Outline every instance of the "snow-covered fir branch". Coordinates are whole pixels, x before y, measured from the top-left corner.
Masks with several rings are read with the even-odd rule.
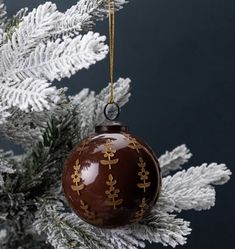
[[[161,194],[155,209],[167,212],[179,212],[183,210],[187,210],[191,209],[198,210],[205,210],[210,208],[215,205],[215,190],[214,185],[220,185],[226,183],[230,179],[231,171],[223,164],[210,163],[212,164],[202,164],[201,166],[189,168],[187,171],[185,170],[178,172],[172,176],[168,176],[163,178]]]
[[[57,23],[55,30],[51,33],[53,37],[64,36],[73,36],[80,33],[91,29],[97,20],[102,20],[108,16],[108,0],[81,0],[65,12],[62,16],[61,21]],[[115,0],[115,10],[118,11],[124,7],[122,6],[128,2],[124,0]]]
[[[61,203],[56,200],[47,205],[43,205],[37,214],[36,219],[33,225],[39,234],[44,233],[47,237],[47,241],[51,243],[56,248],[70,249],[81,248],[88,248],[123,249],[137,249],[141,247],[145,247],[145,241],[160,243],[174,247],[178,244],[183,245],[186,241],[185,236],[190,233],[189,223],[173,215],[161,212],[153,215],[141,224],[128,226],[118,229],[104,229],[96,228],[86,223],[80,219],[74,214],[66,211],[65,210]],[[43,204],[46,200],[42,200]]]
[[[2,106],[0,103],[0,125],[4,124],[5,122],[6,124],[6,119],[10,116],[11,116],[10,112],[8,112],[8,109],[10,109],[6,106]]]
[[[59,93],[60,98],[56,105],[49,110],[45,110],[40,112],[25,112],[19,109],[11,108],[11,115],[9,118],[6,112],[4,119],[8,117],[8,122],[4,122],[0,123],[0,136],[4,137],[13,141],[16,143],[21,145],[26,148],[30,148],[38,141],[42,141],[43,137],[43,133],[48,124],[48,120],[53,116],[62,117],[68,112],[74,110],[76,121],[78,124],[80,133],[76,136],[80,139],[92,132],[94,128],[95,124],[99,124],[104,121],[103,110],[104,107],[107,102],[109,88],[105,87],[97,96],[93,91],[89,91],[89,89],[85,89],[73,96],[66,97],[65,94],[66,89],[62,89]],[[116,100],[121,107],[128,102],[130,95],[129,91],[130,89],[130,79],[126,79],[120,78],[114,85],[114,89],[116,97]]]
[[[5,106],[11,107],[16,105],[22,110],[27,111],[31,109],[35,111],[40,111],[43,109],[49,109],[57,101],[59,96],[56,89],[50,85],[54,79],[60,80],[65,77],[69,77],[78,71],[84,68],[88,69],[90,65],[94,64],[98,61],[104,59],[108,51],[108,47],[104,44],[105,38],[97,33],[89,32],[75,37],[68,34],[62,38],[51,39],[53,32],[61,32],[65,30],[65,26],[60,27],[58,23],[66,22],[71,18],[82,19],[75,24],[82,27],[85,23],[107,15],[107,5],[102,1],[87,0],[85,1],[80,1],[65,13],[59,12],[55,4],[48,2],[34,9],[29,13],[25,10],[20,11],[13,19],[19,21],[9,35],[9,30],[1,29],[1,36],[4,41],[0,49],[0,85],[1,95],[0,102]],[[5,21],[5,6],[1,3],[1,16]],[[119,0],[116,3],[117,10],[121,8],[125,1]],[[89,15],[90,21],[83,17]],[[71,23],[66,24],[71,28]]]
[[[13,174],[15,171],[12,164],[8,158],[12,156],[12,152],[10,150],[9,152],[5,152],[2,150],[0,150],[0,189],[4,184],[3,174]]]
[[[74,213],[69,213],[65,212],[63,205],[60,203],[56,202],[56,204],[51,204],[43,205],[37,214],[36,219],[33,226],[39,234],[44,233],[47,235],[47,241],[55,248],[65,249],[82,248],[82,249],[89,248],[100,248],[115,249],[108,242],[103,239],[101,239],[102,235],[99,236],[95,233],[95,229],[91,227],[87,224],[79,219],[77,217]],[[71,231],[71,226],[73,228]]]
[[[63,41],[59,39],[53,42],[49,41],[45,44],[41,43],[35,47],[34,51],[30,53],[28,57],[21,64],[12,66],[15,69],[10,71],[10,67],[4,71],[5,75],[3,76],[13,80],[17,82],[23,79],[33,78],[37,77],[37,75],[46,80],[51,81],[56,80],[54,79],[60,80],[65,77],[69,77],[76,72],[84,68],[88,69],[90,65],[94,64],[98,61],[102,60],[106,55],[108,51],[108,47],[104,44],[105,38],[104,36],[101,36],[97,33],[89,32],[83,36],[79,35],[72,39],[67,39]]]
[[[2,241],[6,238],[7,234],[6,230],[4,229],[0,229],[0,241]]]
[[[166,151],[164,155],[163,155],[159,158],[159,162],[161,166],[161,169],[162,175],[167,175],[171,172],[169,171],[173,171],[181,169],[181,166],[187,162],[191,157],[192,155],[185,145],[182,145],[177,147],[172,151],[170,152]]]
[[[41,111],[45,109],[49,109],[53,105],[59,100],[59,96],[55,87],[51,87],[51,84],[46,81],[42,79],[35,79],[29,77],[19,82],[13,80],[7,81],[3,81],[0,83],[1,99],[5,105],[9,107],[12,106],[12,107],[16,106],[20,109],[26,111],[32,110],[33,111]]]
[[[4,31],[6,23],[7,17],[6,7],[3,0],[0,0],[0,29],[2,29]]]

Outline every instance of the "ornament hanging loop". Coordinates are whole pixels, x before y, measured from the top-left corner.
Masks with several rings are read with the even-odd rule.
[[[119,105],[115,102],[110,103],[112,102],[108,103],[108,105],[107,103],[104,109],[104,112],[105,118],[111,121],[113,121],[117,119],[119,117],[120,113],[120,109]]]

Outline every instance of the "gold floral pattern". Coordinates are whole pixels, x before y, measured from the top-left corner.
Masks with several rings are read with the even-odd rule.
[[[79,159],[77,159],[75,165],[73,166],[74,170],[74,172],[71,176],[72,180],[73,178],[73,183],[76,185],[71,185],[71,188],[74,192],[75,190],[80,197],[80,192],[83,188],[84,190],[84,185],[85,184],[81,183],[81,173],[79,172],[81,167],[80,162],[79,164]]]
[[[137,184],[138,187],[142,189],[143,189],[144,192],[146,192],[146,188],[148,188],[151,184],[151,182],[148,182],[149,171],[145,170],[146,164],[141,156],[140,158],[139,156],[139,161],[138,166],[142,169],[140,170],[142,171],[138,172],[138,175],[140,176],[140,180],[143,182]]]
[[[129,221],[132,223],[140,222],[139,221],[143,219],[146,208],[148,205],[146,203],[146,199],[144,198],[143,197],[139,206],[139,210],[136,212],[134,218],[133,218]]]
[[[102,223],[102,219],[101,218],[97,218],[95,213],[89,210],[89,208],[88,204],[87,204],[82,200],[80,200],[80,208],[84,211],[84,215],[87,219],[89,221],[94,224],[99,225],[103,224]]]
[[[128,143],[128,147],[132,149],[137,151],[138,155],[140,153],[140,149],[142,149],[142,145],[134,138],[132,137],[128,134],[125,135],[125,136],[127,139]]]
[[[116,150],[112,148],[113,144],[111,139],[107,139],[105,144],[104,147],[103,153],[104,153],[103,157],[108,159],[106,160],[100,160],[100,163],[103,165],[109,166],[109,170],[113,169],[112,168],[112,165],[114,165],[118,163],[119,161],[119,159],[113,159],[114,155],[115,157]]]
[[[114,207],[112,208],[115,209],[116,209],[117,206],[122,204],[123,203],[123,199],[118,199],[118,198],[120,191],[117,187],[116,189],[115,186],[117,183],[117,181],[113,178],[112,174],[109,174],[108,178],[108,182],[107,180],[106,183],[109,187],[109,189],[105,191],[105,193],[108,197],[108,198],[105,202],[106,205]]]

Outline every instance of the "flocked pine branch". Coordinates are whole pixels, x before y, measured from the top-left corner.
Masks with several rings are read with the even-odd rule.
[[[2,124],[6,123],[6,118],[7,118],[11,115],[8,111],[9,108],[5,106],[2,106],[0,103],[0,125],[4,125]]]
[[[178,172],[174,175],[163,178],[161,195],[157,204],[155,208],[158,210],[163,210],[166,212],[179,212],[182,210],[190,210],[188,209],[201,210],[209,209],[215,205],[215,190],[213,185],[220,185],[226,183],[230,178],[231,173],[224,164],[219,164],[213,163],[208,165],[207,164],[203,164],[197,167],[192,167],[185,171],[185,170]]]
[[[11,117],[7,117],[9,122],[0,123],[0,136],[7,138],[24,147],[29,148],[38,141],[42,141],[43,137],[43,133],[48,124],[48,120],[54,115],[63,117],[68,111],[75,111],[76,118],[75,122],[77,122],[79,127],[77,138],[74,138],[76,141],[87,135],[93,131],[94,125],[102,123],[104,119],[103,112],[104,105],[107,103],[109,87],[105,87],[97,96],[93,91],[89,91],[89,89],[85,89],[74,96],[65,97],[65,90],[59,91],[60,99],[54,107],[49,110],[41,112],[24,112],[15,108],[11,110]],[[114,85],[114,89],[117,101],[121,107],[128,102],[130,95],[129,91],[130,89],[130,79],[126,79],[120,78]]]
[[[162,190],[158,201],[149,215],[140,223],[118,229],[101,229],[90,226],[78,218],[69,208],[62,194],[60,181],[63,162],[74,145],[94,131],[94,126],[104,121],[103,108],[108,99],[108,88],[103,89],[98,95],[86,88],[74,96],[66,97],[66,89],[57,89],[50,84],[55,79],[59,80],[65,77],[69,77],[82,68],[86,68],[104,58],[108,51],[107,47],[104,43],[104,38],[96,33],[87,31],[94,25],[96,20],[101,20],[107,17],[107,2],[100,0],[81,0],[64,13],[58,11],[55,4],[48,2],[28,13],[26,9],[21,10],[11,18],[7,19],[5,4],[0,0],[0,74],[0,136],[11,140],[21,145],[26,149],[24,154],[18,156],[0,151],[0,249],[13,249],[17,248],[32,249],[83,249],[87,248],[122,249],[135,249],[145,246],[145,241],[160,243],[174,247],[186,243],[187,236],[191,231],[189,223],[177,216],[180,211],[189,209],[202,210],[211,208],[215,203],[215,185],[224,184],[229,180],[231,173],[225,165],[213,163],[191,168],[176,173],[171,176],[167,176],[168,172],[180,170],[192,155],[185,145],[179,146],[171,152],[167,152],[159,158],[161,168],[164,175],[162,182]],[[121,106],[127,103],[129,99],[130,80],[120,78],[115,85],[115,92],[116,100]],[[115,0],[116,10],[121,9],[126,0]]]
[[[24,16],[26,16],[28,12],[28,8],[22,8],[14,15],[6,20],[5,25],[3,36],[3,38],[2,43],[6,43],[9,39],[10,40],[13,34],[19,26],[19,25],[22,21]]]
[[[13,164],[7,159],[12,156],[12,152],[5,152],[1,150],[0,151],[0,188],[4,185],[4,181],[3,176],[5,174],[12,174],[16,171],[13,168]]]
[[[6,41],[9,37],[10,38],[13,33],[18,25],[22,20],[25,15],[26,17],[27,11],[28,13],[28,8],[23,8],[19,10],[16,14],[11,17],[8,18],[7,15],[6,7],[3,0],[0,0],[0,44],[4,41],[2,40]]]
[[[4,92],[0,99],[2,103],[11,107],[15,96],[15,92],[20,90],[22,97],[17,99],[21,102],[15,104],[24,110],[32,108],[39,112],[43,108],[48,108],[50,102],[53,104],[54,97],[56,90],[49,96],[40,92],[38,96],[41,101],[36,98],[32,97],[32,91],[26,82],[34,80],[35,82],[30,83],[31,86],[35,84],[40,80],[47,80],[42,87],[45,91],[54,79],[60,80],[62,78],[69,77],[82,68],[87,68],[91,65],[104,58],[108,51],[107,47],[104,43],[105,38],[96,33],[91,32],[72,38],[66,37],[62,39],[59,38],[53,41],[50,40],[53,30],[57,29],[58,23],[63,20],[62,13],[57,10],[56,5],[48,2],[35,9],[27,15],[22,17],[22,20],[15,29],[11,36],[0,48],[0,85]],[[86,5],[84,12],[89,9]],[[98,10],[101,4],[95,9]],[[27,98],[24,103],[21,101]],[[23,86],[23,92],[21,89]],[[49,88],[48,92],[51,92]]]
[[[82,0],[77,3],[77,4],[73,6],[64,13],[71,15],[70,16],[76,13],[80,14],[81,15],[84,13],[86,13],[93,17],[93,21],[98,20],[102,20],[108,16],[108,1],[104,0]],[[115,9],[116,11],[122,9],[124,4],[128,3],[127,2],[126,0],[114,0],[115,5]]]
[[[101,248],[114,249],[105,239],[101,240],[99,236],[95,233],[95,228],[88,227],[90,226],[79,219],[78,220],[74,213],[66,213],[62,204],[58,202],[55,204],[49,204],[43,205],[39,211],[36,215],[36,220],[33,225],[39,234],[43,233],[47,235],[47,241],[55,248],[83,248],[81,249],[90,248]],[[73,230],[71,231],[70,227],[73,227]]]
[[[42,79],[34,79],[29,77],[24,80],[20,82],[14,81],[13,80],[9,81],[2,81],[0,84],[1,98],[4,103],[8,106],[16,106],[20,109],[26,111],[30,110],[35,111],[41,111],[44,109],[50,109],[51,105],[56,103],[59,98],[57,91],[55,87],[51,87],[51,84]]]
[[[0,27],[0,45],[3,41],[3,38],[4,32]]]
[[[16,62],[12,66],[13,69],[18,61],[10,57],[12,55],[19,56],[19,57],[28,53],[38,44],[43,40],[50,37],[50,33],[53,29],[56,23],[60,17],[60,13],[57,9],[56,5],[49,2],[45,2],[47,3],[38,6],[38,8],[34,8],[30,13],[22,18],[23,19],[17,26],[15,31],[10,38],[0,49],[0,51],[7,51],[9,59],[11,59],[11,62]],[[4,67],[5,73],[10,69],[8,67]],[[3,60],[8,58],[4,57]]]
[[[7,17],[6,7],[3,1],[4,0],[0,0],[0,29],[4,30],[5,28]]]
[[[189,227],[190,223],[186,221],[181,218],[178,218],[174,215],[162,212],[153,212],[151,216],[141,225],[137,225],[132,231],[132,233],[136,232],[137,237],[142,237],[143,241],[147,241],[151,243],[160,243],[165,246],[169,246],[174,247],[178,245],[184,245],[187,241],[187,237],[185,237],[191,233],[191,228]]]
[[[178,244],[183,245],[186,241],[185,236],[189,234],[191,230],[189,227],[189,223],[173,215],[161,212],[159,212],[153,216],[148,218],[143,224],[127,226],[119,229],[104,229],[96,228],[86,223],[80,219],[74,214],[69,212],[65,212],[64,208],[61,209],[61,203],[55,201],[45,207],[43,206],[36,215],[36,219],[33,225],[39,234],[44,233],[47,237],[47,241],[51,243],[56,248],[73,249],[78,248],[91,248],[122,249],[135,249],[145,246],[145,241],[160,243],[174,247]],[[88,239],[93,240],[89,242],[85,240]],[[98,236],[99,240],[94,239]],[[61,212],[58,212],[59,208]]]
[[[90,31],[83,36],[79,35],[73,39],[67,39],[62,42],[58,39],[54,42],[49,41],[48,43],[38,45],[35,49],[24,62],[17,70],[10,72],[7,76],[16,80],[21,79],[32,77],[38,75],[42,78],[51,81],[56,80],[54,79],[60,80],[65,77],[69,77],[79,70],[84,68],[88,69],[90,65],[94,64],[98,61],[104,59],[108,51],[108,47],[104,44],[105,38],[104,36],[100,36],[98,33],[94,33]]]
[[[94,25],[96,20],[102,20],[108,16],[108,0],[81,0],[65,12],[62,16],[61,21],[57,25],[55,29],[52,33],[52,37],[65,36],[73,36],[82,32],[89,30]],[[115,11],[122,9],[123,5],[128,2],[124,0],[115,0]]]
[[[6,237],[7,233],[5,229],[1,229],[3,230],[0,230],[0,241],[3,241]]]
[[[181,166],[185,163],[190,159],[192,155],[185,145],[182,145],[177,147],[172,151],[170,152],[166,151],[164,155],[162,155],[159,159],[159,163],[160,161],[162,175],[166,175],[170,173],[170,171],[173,171],[181,169]]]
[[[6,25],[7,16],[6,7],[3,1],[4,0],[0,0],[0,45],[3,41],[3,38],[4,32]]]

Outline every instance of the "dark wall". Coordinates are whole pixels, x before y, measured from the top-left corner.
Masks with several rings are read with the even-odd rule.
[[[233,172],[235,161],[235,35],[235,0],[130,0],[129,4],[117,15],[116,64],[116,76],[128,77],[132,78],[132,97],[130,103],[123,109],[122,120],[129,125],[131,130],[146,140],[156,151],[158,155],[185,142],[195,155],[189,165],[199,165],[205,162],[225,162]],[[222,187],[217,187],[217,204],[211,211],[199,212],[187,212],[181,215],[191,221],[192,233],[185,248],[196,249],[235,249],[234,233],[235,221],[235,197],[234,178],[229,183]],[[70,89],[70,93],[76,93],[85,86],[98,91],[103,88],[108,80],[107,59],[92,67],[89,71],[81,71],[77,75],[58,84],[58,86],[67,85]],[[11,15],[21,7],[28,6],[32,8],[46,1],[24,0],[19,1],[7,0],[8,9]],[[64,10],[77,1],[56,0],[59,10]],[[94,29],[103,34],[107,34],[107,21],[99,24]],[[147,247],[150,248],[163,248],[157,244]]]

